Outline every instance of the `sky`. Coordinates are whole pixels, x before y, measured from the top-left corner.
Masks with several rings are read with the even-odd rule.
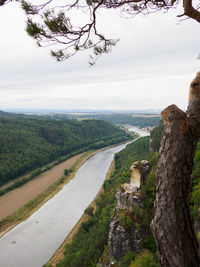
[[[50,48],[38,48],[33,40],[25,32],[25,27],[26,18],[23,12],[16,3],[11,3],[0,8],[0,110],[21,109],[29,110],[34,109],[53,109],[72,110],[79,109],[117,110],[162,109],[174,103],[183,109],[187,109],[188,91],[191,80],[200,69],[200,60],[196,59],[200,51],[200,25],[192,20],[185,20],[180,23],[176,16],[182,13],[181,7],[166,13],[160,13],[152,14],[147,17],[140,16],[130,19],[121,18],[118,13],[111,10],[100,13],[97,21],[99,29],[108,37],[121,39],[110,54],[101,56],[95,66],[91,68],[88,64],[88,53],[81,53],[63,62],[56,62],[50,55]]]

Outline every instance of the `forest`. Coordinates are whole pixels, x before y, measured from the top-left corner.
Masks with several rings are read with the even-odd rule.
[[[85,151],[93,149],[96,149],[125,141],[131,138],[131,137],[117,127],[103,121],[97,120],[86,120],[82,121],[70,120],[58,121],[60,120],[34,119],[27,116],[18,118],[10,117],[4,117],[0,118],[0,186],[11,180],[30,171],[43,166],[48,163],[58,159],[59,157],[68,155],[69,156]]]
[[[119,114],[115,113],[111,114],[97,114],[99,113],[91,115],[90,114],[84,115],[68,115],[69,117],[74,118],[78,118],[82,119],[87,118],[93,118],[102,120],[113,123],[114,124],[120,125],[127,124],[134,126],[138,126],[141,128],[148,126],[153,126],[151,127],[157,126],[160,120],[160,116],[159,115],[156,117],[146,117],[144,114],[144,117],[133,117],[132,114]],[[64,118],[64,116],[61,117]],[[62,115],[57,115],[60,116]]]
[[[88,215],[88,220],[84,222],[70,244],[66,245],[64,258],[55,266],[60,267],[95,267],[100,262],[105,264],[104,266],[108,266],[109,259],[107,257],[107,248],[109,228],[110,219],[116,204],[115,194],[117,189],[125,182],[129,182],[130,176],[130,166],[132,162],[144,159],[148,160],[152,166],[151,171],[147,178],[144,186],[142,186],[142,191],[145,196],[145,205],[143,209],[140,208],[133,210],[134,216],[130,217],[126,216],[122,218],[123,227],[128,228],[132,223],[145,232],[145,237],[140,244],[140,254],[136,254],[133,250],[129,252],[117,262],[114,266],[119,267],[159,267],[160,265],[158,260],[155,242],[150,230],[150,224],[153,212],[153,206],[155,195],[155,173],[158,156],[158,152],[164,124],[160,122],[159,126],[154,129],[151,134],[151,138],[144,137],[130,144],[123,150],[115,155],[115,169],[111,174],[110,178],[104,182],[103,186],[104,190],[103,194],[96,200],[97,209],[89,208],[85,211]],[[197,222],[198,214],[198,209],[200,205],[200,145],[199,143],[194,161],[193,176],[190,197],[190,208],[194,221]]]

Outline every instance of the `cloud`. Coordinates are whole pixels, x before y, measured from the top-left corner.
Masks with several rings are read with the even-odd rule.
[[[49,50],[45,48],[38,48],[34,45],[34,41],[28,37],[24,30],[26,18],[17,6],[17,3],[12,3],[0,8],[0,24],[7,27],[0,27],[1,42],[0,47],[0,108],[26,107],[31,108],[69,108],[104,109],[163,108],[171,103],[175,103],[183,108],[187,106],[187,91],[191,80],[199,68],[199,61],[195,59],[199,51],[200,35],[198,35],[199,25],[192,20],[186,21],[177,26],[175,17],[182,12],[174,9],[168,14],[153,14],[148,17],[136,17],[131,20],[121,19],[115,11],[108,10],[103,12],[103,16],[98,18],[99,28],[109,37],[120,38],[120,41],[110,54],[101,57],[94,68],[88,68],[88,52],[80,54],[62,63],[58,63],[48,56]],[[112,24],[110,19],[112,16]]]

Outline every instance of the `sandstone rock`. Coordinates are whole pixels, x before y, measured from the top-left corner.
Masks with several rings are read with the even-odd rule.
[[[143,184],[144,186],[146,176],[149,174],[151,167],[149,162],[145,160],[140,161],[142,162],[135,162],[131,165],[130,169],[131,173],[130,182],[131,188],[138,187],[136,188],[140,188]]]
[[[134,205],[137,205],[138,207],[143,208],[144,206],[144,198],[137,189],[136,193],[135,191],[131,192],[127,190],[128,191],[122,192],[122,190],[118,189],[116,194],[115,195],[115,196],[117,200],[117,206],[118,208],[123,210],[126,209],[132,209],[133,204]]]
[[[120,223],[120,219],[118,214],[116,214],[112,219],[110,225],[109,237],[108,244],[108,252],[111,259],[113,258],[117,261],[119,261],[126,253],[130,251],[134,251],[137,253],[141,252],[140,251],[139,245],[144,236],[144,232],[136,229],[135,225],[128,229],[123,228]]]
[[[114,259],[118,261],[131,250],[137,253],[141,252],[140,251],[140,247],[139,245],[145,234],[142,229],[137,229],[136,225],[134,222],[126,227],[122,226],[120,218],[120,214],[130,214],[134,212],[133,209],[134,206],[141,208],[144,208],[145,196],[140,189],[141,185],[144,185],[146,177],[149,174],[151,167],[148,161],[143,160],[140,162],[135,162],[131,165],[130,169],[131,171],[130,184],[124,184],[121,189],[118,189],[115,196],[117,200],[117,206],[114,211],[114,214],[111,219],[110,225],[108,245],[108,252],[110,259]],[[130,223],[132,218],[129,218]]]
[[[103,259],[98,265],[100,267],[110,267],[115,266],[115,262],[117,262],[126,254],[131,251],[138,253],[140,252],[140,243],[145,236],[145,230],[141,227],[136,224],[133,220],[134,216],[134,211],[133,207],[144,208],[145,200],[145,196],[141,189],[141,185],[144,185],[146,177],[149,174],[151,167],[148,161],[144,160],[140,162],[135,162],[131,165],[130,169],[131,171],[130,184],[123,184],[117,191],[115,196],[117,200],[117,205],[113,212],[110,223],[109,235],[108,244],[108,249],[104,252]],[[122,223],[122,214],[125,221],[128,216],[128,223]]]

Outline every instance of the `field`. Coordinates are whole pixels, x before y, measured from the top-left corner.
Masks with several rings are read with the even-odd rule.
[[[155,114],[147,115],[139,114],[135,114],[137,115],[132,115],[130,116],[135,117],[148,118],[154,118],[161,117],[160,114]]]
[[[24,205],[29,201],[33,199],[39,194],[44,191],[52,184],[58,180],[64,174],[64,170],[72,167],[72,166],[76,161],[77,159],[81,157],[81,154],[79,154],[75,156],[56,166],[50,170],[40,175],[35,179],[32,180],[26,184],[0,197],[0,220],[8,216],[17,210]]]

